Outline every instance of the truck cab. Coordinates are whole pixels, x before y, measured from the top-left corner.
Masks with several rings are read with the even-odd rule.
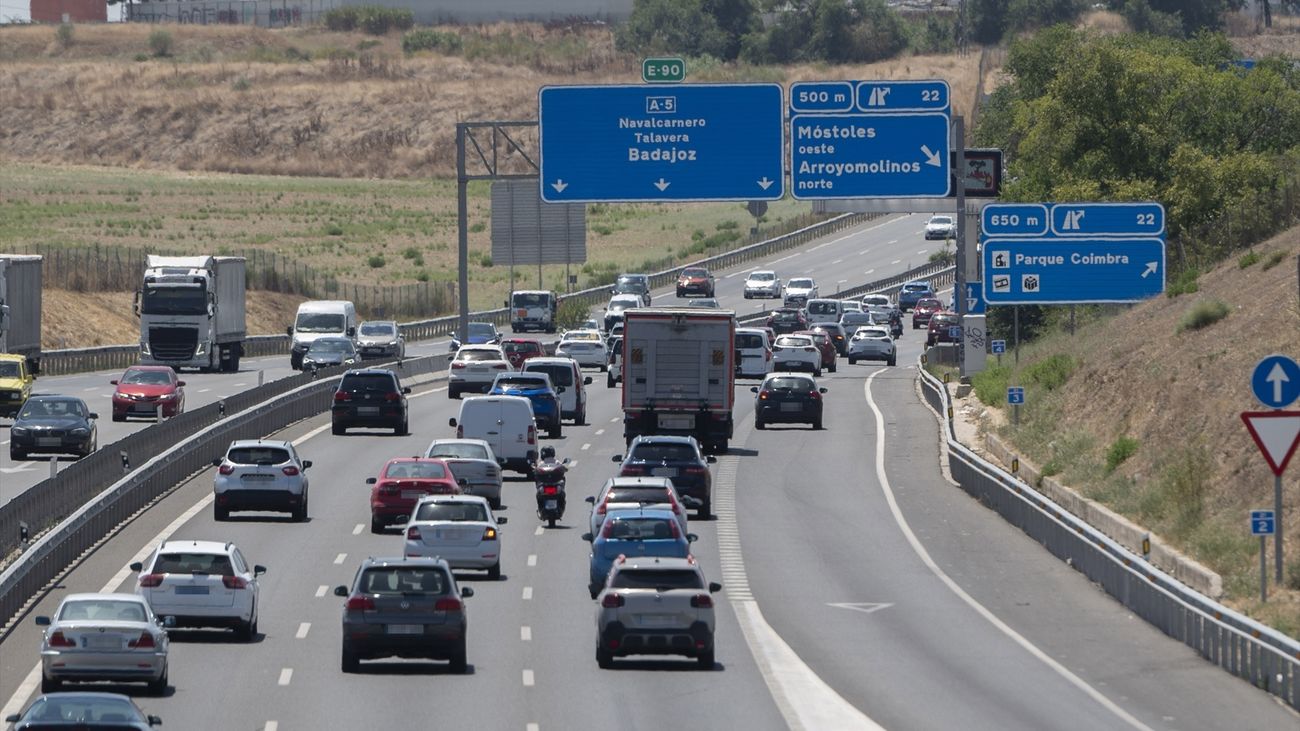
[[[506,305],[510,309],[512,330],[517,333],[528,331],[542,331],[555,334],[558,305],[558,298],[555,292],[538,290],[514,291]]]
[[[246,332],[245,309],[246,272],[245,261],[242,257],[210,256],[171,257],[148,255],[141,288],[136,295],[136,313],[140,320],[140,362],[144,365],[166,365],[178,370],[185,367],[203,370],[234,372],[238,370]]]
[[[13,419],[31,394],[35,377],[25,356],[6,353],[0,355],[0,416]]]

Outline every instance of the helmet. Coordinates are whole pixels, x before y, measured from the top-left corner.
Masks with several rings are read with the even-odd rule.
[[[545,460],[550,459],[554,459],[556,454],[554,447],[548,446],[544,446],[540,451],[541,459]]]

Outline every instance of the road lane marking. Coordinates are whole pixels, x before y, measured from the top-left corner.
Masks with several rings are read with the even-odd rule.
[[[842,263],[843,259],[837,259],[832,262],[832,265],[836,265]]]
[[[540,727],[538,723],[528,723],[526,726],[526,731],[540,731]]]
[[[838,282],[836,283],[839,284],[847,283],[848,280],[843,280],[844,279],[836,281]]]
[[[533,594],[533,590],[531,586],[523,587],[522,594],[522,600],[527,601],[532,599]]]
[[[898,242],[898,239],[894,239],[887,242],[886,241],[887,245],[894,244]]]
[[[585,443],[579,448],[583,451],[587,450],[591,447],[591,443]]]
[[[283,668],[280,673],[278,680],[278,686],[287,686],[290,684],[293,673],[293,668]]]
[[[540,525],[536,527],[535,531],[535,535],[540,536],[544,534],[544,528]]]
[[[597,436],[604,434],[606,430],[602,428],[595,431],[594,434]]]
[[[864,272],[864,275],[869,275],[877,271],[873,268],[868,270]]]
[[[100,386],[93,386],[91,387],[85,388],[84,387],[83,392],[88,392],[97,390]]]
[[[204,388],[206,389],[201,389],[197,392],[200,393],[206,393],[211,391],[213,389],[209,388]]]
[[[531,641],[532,637],[531,630],[530,626],[521,626],[520,636],[521,640],[526,642]]]
[[[526,561],[528,567],[535,567],[537,564],[537,554],[530,554],[527,558],[527,563]]]
[[[770,263],[774,265],[782,262],[799,256],[803,252],[796,252],[796,253],[783,257]]]
[[[615,423],[619,421],[619,417],[615,417],[610,419],[610,423]]]
[[[443,386],[418,393],[408,396],[408,400],[422,397],[446,391],[446,386]]]
[[[234,387],[243,387],[247,385],[245,382],[234,383]]]
[[[524,687],[533,687],[535,683],[534,672],[530,669],[524,669],[522,672],[522,679]]]
[[[305,639],[307,636],[311,626],[311,624],[307,622],[302,622],[299,626],[295,636],[296,639]]]
[[[884,370],[876,370],[866,380],[864,387],[865,398],[873,414],[876,428],[875,467],[877,478],[896,523],[915,553],[932,573],[963,601],[997,629],[1078,689],[1133,728],[1148,731],[1152,729],[1109,699],[1017,632],[965,591],[938,566],[912,530],[899,507],[885,469],[885,449],[883,436],[886,432],[883,414],[872,396],[872,382]]]
[[[343,564],[346,559],[347,555],[346,553],[341,553],[336,556],[334,563],[335,565],[339,565]]]
[[[361,534],[364,529],[364,524],[357,524],[354,528],[352,532],[353,535],[357,535]]]
[[[278,731],[278,722],[273,720],[266,722],[263,731]]]
[[[891,265],[896,265],[900,263],[901,263],[901,259],[896,259],[891,262]]]
[[[329,587],[326,585],[320,585],[315,593],[315,598],[321,598],[325,597],[329,590]]]
[[[922,249],[917,252],[918,255],[925,255],[928,251],[928,249]]]

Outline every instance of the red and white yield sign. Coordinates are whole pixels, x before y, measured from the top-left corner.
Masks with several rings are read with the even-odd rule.
[[[1240,416],[1274,474],[1279,477],[1283,474],[1300,441],[1300,411],[1268,411],[1264,412],[1242,412]]]

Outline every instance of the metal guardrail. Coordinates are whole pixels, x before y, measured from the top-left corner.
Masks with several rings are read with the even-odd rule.
[[[328,411],[332,394],[346,366],[276,380],[143,429],[73,464],[0,506],[0,557],[18,548],[19,522],[26,523],[32,536],[55,526],[30,546],[0,575],[0,627],[4,626],[27,602],[62,571],[124,521],[185,478],[205,468],[233,439],[262,437],[292,423]],[[445,370],[451,355],[438,355],[379,365],[391,367],[406,379]],[[123,467],[123,453],[129,466]]]
[[[62,375],[103,370],[123,369],[139,362],[139,345],[134,344],[104,346],[76,349],[61,349],[42,352],[42,375]],[[261,335],[247,337],[244,342],[244,357],[259,357],[289,353],[290,340],[287,335]]]
[[[1300,642],[1224,606],[1182,584],[999,467],[988,462],[956,440],[953,424],[953,410],[946,385],[921,368],[922,391],[928,403],[945,417],[945,437],[951,474],[965,491],[1025,533],[1101,587],[1124,606],[1172,638],[1179,640],[1210,662],[1283,700],[1293,708],[1300,709]]]

